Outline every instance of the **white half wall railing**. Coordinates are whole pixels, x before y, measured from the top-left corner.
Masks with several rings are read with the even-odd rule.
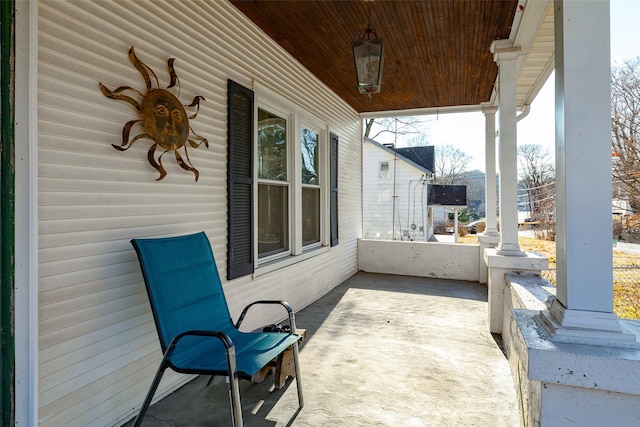
[[[479,281],[479,272],[480,250],[478,244],[465,244],[422,242],[393,241],[361,239],[358,242],[358,265],[359,269],[366,272],[424,277],[468,281]]]

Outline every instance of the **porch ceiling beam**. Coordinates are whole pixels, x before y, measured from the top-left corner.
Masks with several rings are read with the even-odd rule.
[[[479,105],[469,105],[445,107],[422,108],[414,109],[367,112],[361,113],[360,116],[363,119],[389,117],[394,117],[415,116],[424,115],[447,114],[456,113],[479,112],[483,111],[483,105],[477,104]]]

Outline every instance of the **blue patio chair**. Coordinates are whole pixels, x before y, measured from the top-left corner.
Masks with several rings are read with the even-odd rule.
[[[303,408],[303,400],[298,351],[298,335],[286,332],[242,332],[238,330],[249,308],[256,304],[280,304],[287,310],[290,330],[295,332],[295,314],[285,301],[258,301],[248,305],[243,311],[235,325],[231,318],[209,241],[205,232],[195,234],[176,237],[144,239],[133,239],[131,242],[136,251],[141,267],[162,350],[164,355],[141,409],[134,423],[136,427],[140,425],[166,368],[186,374],[223,375],[229,378],[231,413],[234,427],[243,425],[238,382],[239,378],[248,379],[289,347],[293,350],[299,405]]]

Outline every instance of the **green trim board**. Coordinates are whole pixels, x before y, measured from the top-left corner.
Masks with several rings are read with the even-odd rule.
[[[15,240],[14,233],[15,206],[14,149],[14,124],[15,114],[14,105],[15,23],[15,0],[2,0],[0,4],[0,48],[1,52],[0,75],[0,119],[1,123],[0,152],[0,269],[1,286],[0,291],[0,368],[2,372],[2,382],[0,388],[0,425],[9,426],[14,424],[15,409],[14,404],[15,352],[13,317],[14,259]]]

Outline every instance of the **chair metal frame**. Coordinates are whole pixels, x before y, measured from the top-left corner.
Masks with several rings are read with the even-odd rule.
[[[166,369],[170,368],[176,372],[190,374],[221,375],[219,370],[179,368],[172,364],[171,358],[180,341],[186,337],[209,337],[220,341],[224,345],[227,370],[221,374],[228,375],[229,381],[230,403],[233,427],[239,427],[243,426],[242,410],[238,383],[239,379],[251,379],[251,375],[238,370],[236,359],[236,347],[232,339],[226,331],[200,330],[186,330],[176,336],[174,336],[164,350],[163,357],[142,405],[134,423],[134,427],[140,426],[149,407]],[[250,308],[260,304],[275,304],[283,306],[287,313],[291,334],[279,332],[262,332],[266,334],[278,334],[296,336],[295,312],[286,301],[266,300],[252,302],[245,307],[233,327],[238,330]],[[138,244],[142,240],[148,241],[174,239],[170,238],[144,239],[132,239],[131,243],[136,251],[140,263],[151,305],[161,345],[164,347],[164,342],[158,318],[159,314],[154,306],[152,296],[153,289],[148,280],[144,259],[146,255],[142,254]],[[302,338],[298,336],[293,342],[282,349],[280,353],[290,346],[293,352],[299,408],[303,409],[304,403],[300,370],[298,341]],[[206,239],[206,245],[212,250],[205,234],[201,232],[193,235],[179,237],[199,239]],[[213,259],[213,251],[210,255]]]

